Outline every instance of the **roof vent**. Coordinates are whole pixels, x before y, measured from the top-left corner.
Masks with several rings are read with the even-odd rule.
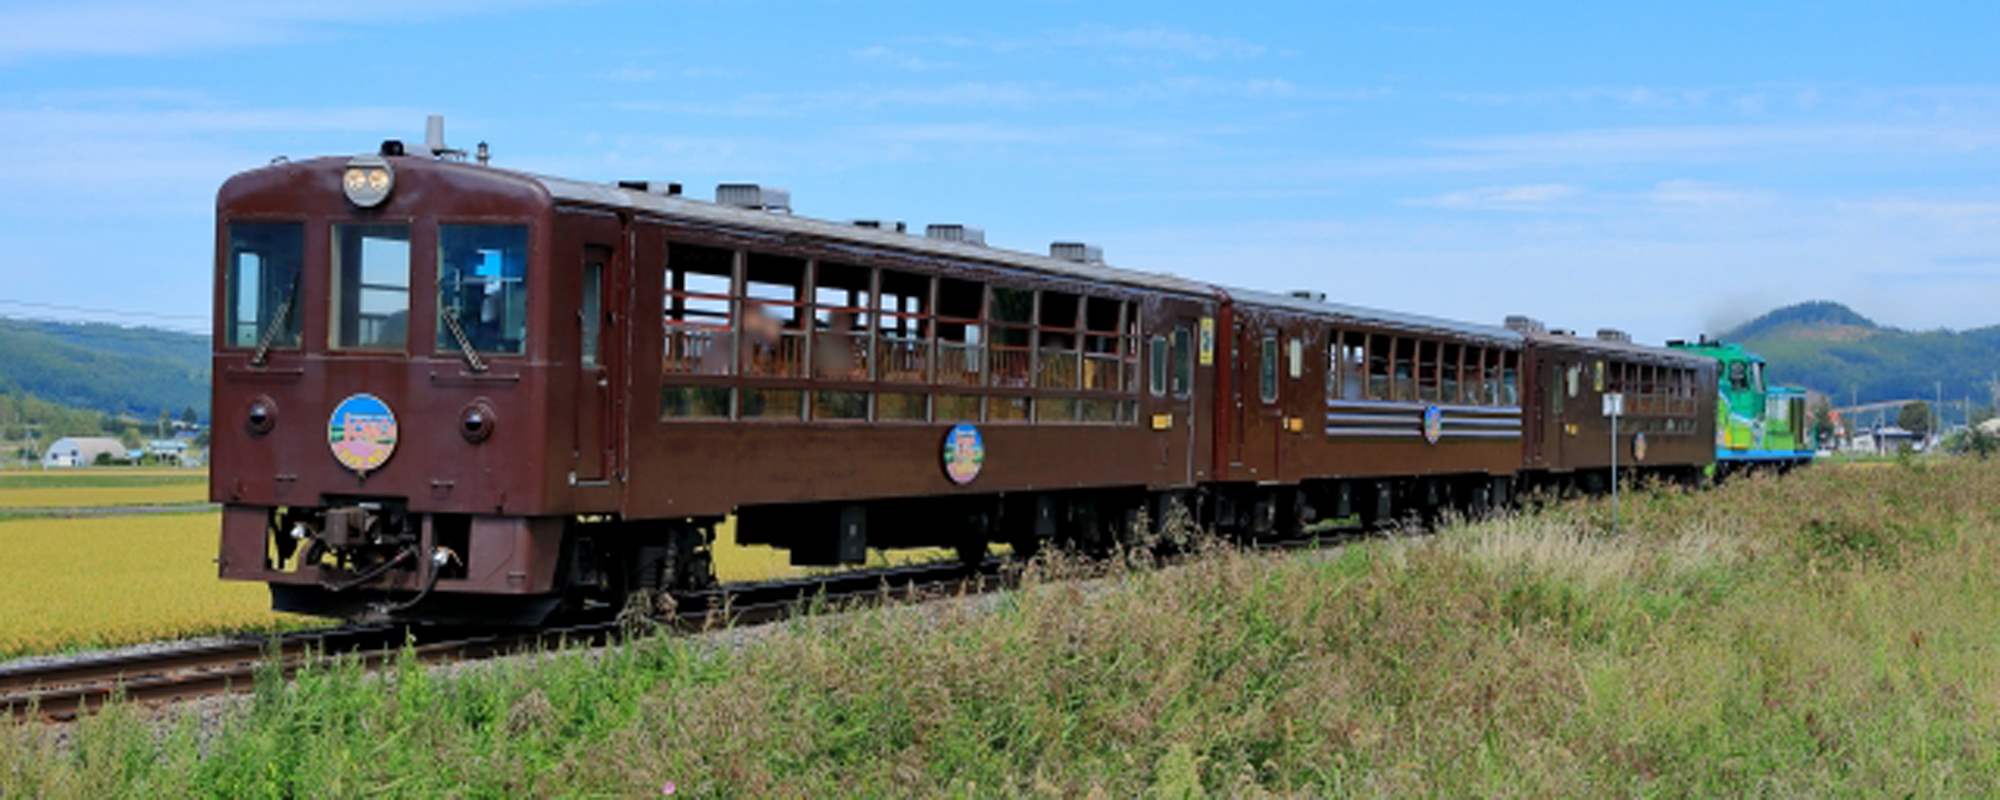
[[[1596,338],[1603,341],[1625,343],[1631,343],[1632,340],[1630,334],[1621,330],[1610,328],[1600,328],[1596,333]]]
[[[1052,258],[1080,263],[1103,264],[1103,252],[1100,246],[1077,242],[1059,242],[1050,243],[1049,253]]]
[[[745,183],[723,183],[716,187],[716,203],[720,205],[788,214],[792,211],[789,192],[785,189]]]
[[[1572,329],[1551,329],[1547,332],[1551,335],[1565,337],[1574,337],[1575,333]]]
[[[683,187],[679,182],[668,182],[637,180],[621,180],[616,183],[619,188],[629,190],[664,196],[681,196]]]
[[[931,239],[963,243],[982,246],[986,245],[984,232],[981,228],[959,224],[931,224],[926,227],[925,236]]]
[[[1293,290],[1288,294],[1292,298],[1316,302],[1326,302],[1327,296],[1325,292],[1309,290]]]
[[[1547,332],[1546,326],[1541,321],[1525,315],[1510,315],[1505,318],[1504,327],[1515,332],[1525,334]]]
[[[907,233],[907,227],[906,222],[875,219],[858,219],[851,222],[854,227],[890,231],[897,233]]]

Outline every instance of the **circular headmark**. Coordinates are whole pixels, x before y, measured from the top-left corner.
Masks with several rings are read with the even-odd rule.
[[[1632,448],[1634,461],[1645,461],[1647,453],[1647,441],[1643,432],[1634,433]]]
[[[970,424],[959,424],[950,429],[945,435],[942,451],[942,462],[946,475],[954,484],[963,485],[968,484],[980,474],[986,454],[981,434],[976,427]]]
[[[330,416],[328,426],[328,444],[336,460],[345,467],[363,476],[380,468],[394,453],[398,438],[398,427],[394,414],[385,402],[371,394],[359,393],[348,397],[338,404]]]

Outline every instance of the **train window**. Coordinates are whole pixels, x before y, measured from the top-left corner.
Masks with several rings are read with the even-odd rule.
[[[1407,402],[1417,400],[1417,392],[1414,374],[1417,350],[1415,340],[1408,338],[1399,338],[1395,340],[1394,363],[1394,400]]]
[[[1078,410],[1077,401],[1073,398],[1037,398],[1034,403],[1034,421],[1052,423],[1066,423],[1076,421]]]
[[[1592,383],[1593,391],[1602,394],[1606,389],[1606,363],[1601,359],[1593,362],[1593,376]]]
[[[1039,388],[1070,390],[1079,389],[1081,364],[1078,349],[1080,333],[1079,318],[1082,299],[1079,295],[1043,290],[1039,298],[1036,338],[1036,371],[1034,385]],[[1049,414],[1059,413],[1051,408]]]
[[[1417,380],[1419,391],[1417,399],[1428,402],[1435,402],[1441,399],[1440,390],[1440,345],[1432,341],[1420,341],[1418,347],[1418,367]]]
[[[678,374],[733,375],[733,311],[735,254],[728,250],[670,242],[664,278],[663,327],[664,339],[662,370],[669,375]]]
[[[1751,364],[1752,386],[1753,391],[1760,393],[1766,392],[1764,372],[1764,364],[1759,362]]]
[[[1089,398],[1079,402],[1079,419],[1084,422],[1091,423],[1116,423],[1121,421],[1121,411],[1122,401],[1104,398]]]
[[[997,396],[989,398],[987,406],[987,422],[1025,422],[1029,420],[1032,402],[1030,398],[1018,396]]]
[[[1150,350],[1148,358],[1150,366],[1150,393],[1157,398],[1166,395],[1169,368],[1167,340],[1165,336],[1155,335],[1150,339]]]
[[[438,312],[434,344],[439,351],[455,351],[466,345],[480,353],[525,354],[527,327],[527,282],[528,228],[522,225],[444,224],[439,226],[437,270]],[[454,322],[466,340],[462,344],[451,328]]]
[[[605,254],[601,251],[591,252],[588,257],[581,276],[580,305],[577,315],[580,326],[579,346],[580,364],[588,369],[598,366],[603,324],[602,297],[602,285]]]
[[[661,390],[661,410],[660,415],[662,419],[725,419],[729,417],[733,391],[726,387],[700,386],[664,386]]]
[[[330,328],[329,339],[332,346],[339,349],[396,350],[405,347],[409,312],[410,255],[408,225],[370,225],[348,224],[335,226]]]
[[[744,374],[754,376],[792,378],[804,377],[804,319],[806,262],[801,259],[750,252],[746,260],[740,354]],[[745,415],[749,416],[750,402],[746,396]]]
[[[880,274],[879,295],[877,305],[876,366],[880,380],[907,383],[923,383],[930,380],[932,313],[932,279],[927,276],[883,270]]]
[[[1082,378],[1082,388],[1093,391],[1114,391],[1124,388],[1120,382],[1122,374],[1120,324],[1126,303],[1105,298],[1089,297],[1085,302]]]
[[[270,347],[284,349],[300,347],[302,313],[298,305],[303,255],[303,224],[287,222],[231,222],[228,227],[229,241],[225,280],[224,334],[227,346],[247,348]]]
[[[1368,376],[1367,399],[1374,400],[1391,400],[1391,364],[1394,339],[1378,334],[1370,336],[1367,341]]]
[[[1261,345],[1259,372],[1260,380],[1260,399],[1266,403],[1274,403],[1278,396],[1278,371],[1279,349],[1277,336],[1268,334],[1263,337]]]
[[[873,270],[848,264],[820,263],[815,265],[813,324],[813,340],[810,347],[814,378],[820,380],[857,382],[870,380],[870,330],[874,323],[871,317]],[[853,403],[841,400],[842,409],[852,410]],[[864,418],[866,402],[858,404]],[[856,418],[844,415],[837,418]]]
[[[882,421],[904,421],[921,422],[928,420],[928,404],[926,395],[914,393],[905,393],[883,392],[875,396],[875,419]]]
[[[1518,406],[1519,402],[1518,380],[1518,362],[1519,354],[1514,351],[1505,351],[1504,356],[1504,366],[1502,372],[1501,387],[1501,403],[1506,406]]]
[[[1572,398],[1579,396],[1581,381],[1581,364],[1569,364],[1566,370],[1567,395]]]
[[[1184,326],[1175,329],[1172,334],[1172,355],[1173,371],[1170,388],[1174,398],[1187,398],[1192,391],[1193,363],[1192,333]]]
[[[1324,377],[1324,389],[1325,399],[1330,402],[1339,398],[1340,388],[1341,360],[1341,332],[1335,329],[1329,333],[1326,351],[1326,367]]]
[[[746,419],[754,418],[799,420],[803,418],[805,406],[804,392],[796,390],[758,389],[746,389],[742,396],[740,416]]]
[[[1128,394],[1137,395],[1140,390],[1139,378],[1140,364],[1140,330],[1139,307],[1136,303],[1126,302],[1121,304],[1121,331],[1120,350],[1122,361],[1121,381],[1118,388]]]
[[[982,284],[941,277],[938,281],[937,342],[937,383],[975,387],[984,383],[985,343],[983,323],[984,288]]]
[[[989,288],[988,320],[991,339],[988,370],[989,385],[1007,387],[1027,387],[1030,382],[1035,295],[1035,291],[994,286]]]
[[[1444,343],[1440,350],[1440,370],[1441,402],[1449,404],[1459,404],[1463,399],[1460,393],[1461,381],[1461,361],[1463,354],[1461,345],[1454,343]]]
[[[868,418],[869,393],[863,392],[827,390],[821,389],[814,392],[812,415],[815,420],[864,420]]]
[[[1288,375],[1291,379],[1298,379],[1302,377],[1304,364],[1303,351],[1303,344],[1301,340],[1295,337],[1289,340],[1287,353]]]
[[[936,396],[934,420],[938,422],[970,421],[975,422],[982,420],[982,397],[975,395],[949,394],[940,394]]]
[[[1503,399],[1501,387],[1503,361],[1508,354],[1499,348],[1487,348],[1483,350],[1481,365],[1482,402],[1488,405],[1501,406],[1508,405]]]
[[[1349,331],[1341,333],[1341,377],[1338,382],[1340,398],[1346,400],[1358,400],[1363,398],[1365,387],[1365,347],[1366,335],[1358,332]]]

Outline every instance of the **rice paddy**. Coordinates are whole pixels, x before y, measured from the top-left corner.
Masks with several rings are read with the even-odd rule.
[[[60,472],[0,472],[0,569],[0,657],[112,646],[224,632],[273,630],[319,623],[313,619],[269,612],[269,595],[262,585],[218,580],[214,563],[220,526],[219,515],[211,511],[158,514],[118,514],[114,507],[202,503],[206,498],[206,473],[168,470],[80,470]],[[720,526],[714,553],[719,577],[725,581],[747,581],[810,575],[819,570],[791,566],[785,550],[735,545],[733,523]],[[946,551],[870,551],[868,567],[946,557]],[[7,518],[9,509],[99,509],[92,515],[33,514]]]

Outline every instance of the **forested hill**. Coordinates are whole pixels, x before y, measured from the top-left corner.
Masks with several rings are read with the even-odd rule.
[[[1722,334],[1724,340],[1739,342],[1767,359],[1773,382],[1805,386],[1832,395],[1841,405],[1857,394],[1862,402],[1908,398],[1931,399],[1941,381],[1943,398],[1951,402],[1970,396],[1977,405],[1992,402],[1992,382],[2000,372],[2000,325],[1962,331],[1909,331],[1882,326],[1837,302],[1815,301],[1777,309]]]
[[[149,328],[136,328],[94,323],[72,323],[0,318],[0,392],[18,392],[65,405],[151,419],[163,411],[174,414],[191,407],[206,419],[209,394],[209,342],[206,336]]]

